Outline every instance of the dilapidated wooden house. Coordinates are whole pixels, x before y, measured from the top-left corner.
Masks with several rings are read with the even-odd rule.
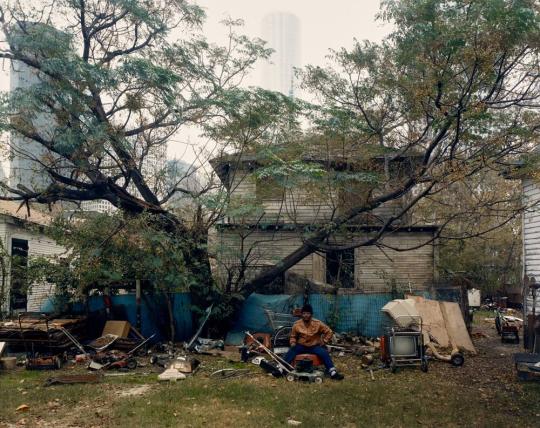
[[[325,148],[294,154],[293,159],[281,164],[282,153],[249,152],[225,155],[210,162],[229,194],[232,208],[228,217],[217,227],[216,252],[219,256],[217,271],[221,282],[241,281],[274,264],[300,246],[312,231],[330,222],[351,206],[366,202],[375,195],[386,190],[379,187],[404,178],[420,159],[416,156],[379,155],[366,157]],[[422,290],[430,288],[436,278],[437,248],[434,244],[437,226],[414,223],[409,212],[402,212],[409,199],[405,196],[388,202],[371,211],[355,217],[329,238],[329,246],[306,257],[288,270],[311,280],[363,292],[387,292],[396,286],[406,290]],[[397,217],[386,230],[383,238],[375,245],[355,247],[354,243],[376,234],[392,217]],[[377,180],[381,174],[385,179]]]

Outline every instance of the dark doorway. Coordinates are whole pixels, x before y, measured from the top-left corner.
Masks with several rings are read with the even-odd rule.
[[[347,249],[349,250],[334,251],[326,253],[326,282],[343,288],[355,288],[354,275],[354,269],[355,265],[354,260],[354,249]]]
[[[11,252],[12,259],[11,262],[11,280],[10,303],[11,310],[26,311],[27,305],[27,273],[28,251],[28,241],[20,239],[12,239]]]

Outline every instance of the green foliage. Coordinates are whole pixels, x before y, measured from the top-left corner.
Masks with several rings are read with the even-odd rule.
[[[243,152],[250,151],[285,143],[294,143],[295,139],[300,137],[299,115],[303,106],[301,102],[279,93],[257,88],[251,88],[250,90],[234,89],[222,94],[219,107],[223,109],[223,117],[218,121],[206,124],[204,133],[230,149],[234,149]]]
[[[521,235],[521,194],[520,183],[508,180],[490,171],[486,171],[452,185],[449,189],[422,203],[417,207],[416,214],[421,218],[429,218],[435,223],[441,222],[448,218],[454,219],[441,234],[439,268],[441,277],[463,277],[471,281],[472,285],[490,294],[507,286],[517,286],[521,281],[521,254],[522,250]]]
[[[0,318],[3,318],[4,313],[3,312],[6,305],[7,299],[9,294],[9,290],[7,288],[7,274],[9,267],[9,254],[5,248],[2,240],[0,240]]]
[[[309,181],[320,178],[326,175],[326,171],[319,164],[295,160],[287,161],[274,157],[275,163],[266,167],[259,168],[254,175],[260,180],[264,180],[270,178],[279,182],[283,186],[292,185],[289,183],[298,183],[298,179],[306,179]]]
[[[186,268],[184,256],[187,241],[156,227],[156,219],[150,215],[143,215],[129,218],[118,214],[112,215],[100,214],[83,220],[69,221],[57,218],[52,230],[52,235],[56,241],[67,249],[67,254],[51,259],[38,259],[33,262],[34,276],[59,285],[62,290],[84,294],[93,289],[101,290],[106,287],[114,285],[133,287],[135,279],[139,279],[151,289],[170,292],[187,290],[195,282]]]
[[[445,240],[441,242],[440,266],[443,276],[463,276],[477,288],[482,290],[486,295],[492,295],[507,287],[519,287],[521,283],[521,230],[519,226],[520,218],[504,227],[500,228],[495,232],[476,238],[453,240]]]
[[[331,222],[318,225],[310,237],[309,250],[296,252],[302,257],[364,215],[369,216],[384,203],[417,204],[416,198],[433,197],[485,169],[499,170],[535,140],[538,128],[538,61],[540,34],[536,0],[384,0],[380,17],[393,23],[393,32],[380,43],[355,41],[353,48],[332,51],[333,64],[327,68],[308,66],[302,74],[304,88],[314,96],[312,105],[259,88],[239,89],[243,78],[258,58],[268,58],[271,52],[262,41],[237,34],[238,21],[229,20],[229,46],[221,47],[208,42],[199,29],[205,17],[201,9],[184,0],[72,0],[21,2],[0,1],[2,29],[8,42],[0,57],[22,62],[40,78],[32,85],[0,98],[0,129],[40,145],[47,153],[39,161],[53,183],[33,191],[10,189],[6,182],[0,186],[20,200],[46,202],[106,199],[126,213],[83,225],[69,224],[72,232],[70,269],[74,269],[82,288],[141,278],[186,290],[201,282],[201,301],[212,295],[204,228],[225,217],[262,215],[260,200],[235,199],[228,188],[202,194],[200,220],[194,227],[183,222],[166,205],[142,170],[145,156],[166,143],[184,124],[196,124],[208,138],[219,142],[219,153],[256,154],[248,168],[257,169],[256,179],[273,184],[285,194],[300,188],[304,200],[347,199],[347,207],[334,206]],[[383,225],[378,237],[409,215],[406,209]],[[392,168],[394,160],[407,165],[398,175]],[[302,119],[309,119],[309,132],[302,131]],[[234,169],[235,155],[224,167]],[[278,262],[281,273],[291,266]]]

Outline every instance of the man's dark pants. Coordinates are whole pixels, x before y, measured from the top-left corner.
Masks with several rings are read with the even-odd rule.
[[[314,346],[310,347],[299,344],[296,344],[290,348],[288,352],[284,355],[285,362],[292,363],[295,357],[300,354],[312,354],[316,355],[321,358],[327,370],[335,367],[330,356],[328,352],[324,347],[320,346]]]

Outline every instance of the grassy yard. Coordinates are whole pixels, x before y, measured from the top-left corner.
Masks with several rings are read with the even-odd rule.
[[[192,377],[175,383],[158,383],[156,373],[143,374],[151,368],[142,368],[139,374],[105,377],[101,384],[41,386],[51,372],[29,372],[22,370],[0,374],[0,426],[65,427],[194,427],[205,426],[228,427],[264,427],[287,426],[290,419],[302,422],[302,426],[317,427],[394,426],[505,426],[540,426],[540,385],[516,382],[511,363],[511,353],[520,349],[511,345],[502,345],[492,333],[490,337],[477,340],[479,355],[468,359],[464,367],[457,369],[443,363],[433,362],[427,374],[415,369],[403,370],[393,375],[386,371],[375,371],[375,381],[370,380],[369,374],[361,370],[359,360],[352,357],[336,358],[336,363],[347,376],[344,382],[325,381],[322,385],[294,383],[265,376],[256,366],[248,365],[253,374],[244,378],[218,381],[208,378],[212,370],[234,366],[217,358],[205,357],[202,369]],[[17,412],[16,407],[26,403],[30,408],[25,412]]]

